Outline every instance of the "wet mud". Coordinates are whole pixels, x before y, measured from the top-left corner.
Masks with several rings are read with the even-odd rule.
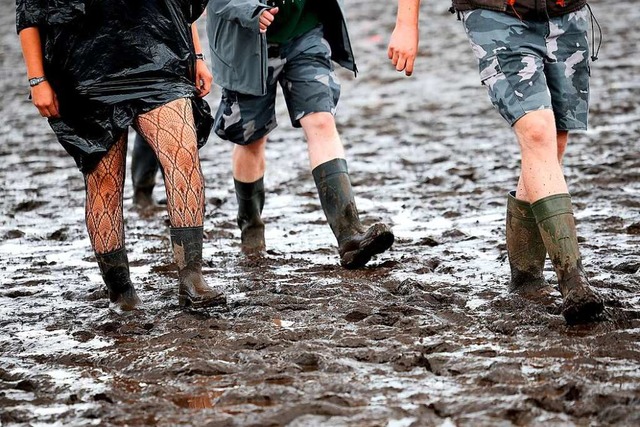
[[[144,303],[143,310],[124,314],[110,310],[83,223],[84,192],[81,176],[26,97],[24,69],[14,28],[13,3],[1,0],[0,102],[0,426],[65,425],[357,426],[640,425],[640,57],[637,53],[640,10],[634,2],[600,1],[592,6],[606,36],[598,60],[592,64],[591,130],[572,136],[564,164],[575,207],[584,264],[593,285],[606,299],[606,314],[592,325],[567,326],[560,313],[560,293],[546,306],[509,294],[504,228],[507,191],[514,189],[519,168],[518,151],[512,134],[488,102],[460,24],[447,10],[446,2],[426,2],[422,9],[421,54],[414,77],[407,79],[386,65],[386,43],[394,22],[394,2],[354,0],[347,5],[360,72],[355,80],[342,71],[342,97],[338,115],[360,213],[367,225],[383,220],[393,226],[397,242],[364,270],[350,271],[340,268],[336,244],[321,211],[308,165],[301,131],[290,127],[282,102],[278,105],[280,125],[269,142],[265,213],[267,253],[263,258],[241,255],[230,166],[230,145],[213,137],[201,152],[207,187],[205,276],[228,293],[228,306],[210,310],[180,310],[165,211],[134,211],[128,179],[125,204],[127,242],[133,280]],[[549,262],[544,277],[557,286]],[[219,91],[208,96],[215,107]]]

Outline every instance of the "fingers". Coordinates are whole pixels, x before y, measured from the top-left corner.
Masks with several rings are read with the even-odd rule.
[[[404,70],[406,66],[407,60],[406,56],[402,55],[401,57],[400,55],[394,65],[396,66],[396,70],[400,72]]]
[[[410,76],[413,74],[415,59],[415,57],[411,56],[413,57],[408,58],[407,63],[406,61],[405,74],[406,76]]]
[[[399,51],[395,51],[394,50],[392,59],[392,64],[396,67],[399,60],[400,56],[400,52]]]
[[[48,118],[55,118],[60,117],[59,110],[59,105],[57,96],[49,84],[45,81],[36,86],[31,89],[32,101],[38,110],[41,116]]]
[[[415,62],[415,55],[410,53],[403,52],[399,49],[397,49],[393,46],[389,46],[388,51],[388,56],[396,70],[400,72],[404,71],[407,76],[411,76],[413,74]]]
[[[52,116],[50,117],[59,118],[60,116],[59,109],[59,105],[57,97],[54,92],[53,101],[53,102],[51,110]]]
[[[211,78],[200,78],[197,83],[198,95],[199,97],[203,97],[209,94],[210,93],[212,80]]]
[[[267,10],[264,10],[260,16],[259,21],[260,31],[264,33],[274,20],[277,13],[278,13],[279,9],[278,7]]]

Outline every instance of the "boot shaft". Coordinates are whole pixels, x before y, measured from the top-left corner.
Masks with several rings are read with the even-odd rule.
[[[314,168],[312,172],[319,196],[322,207],[331,228],[339,243],[358,233],[362,233],[364,230],[359,217],[345,159],[335,159],[324,163]]]
[[[506,244],[511,273],[511,280],[510,287],[512,291],[520,287],[545,285],[543,271],[546,258],[546,249],[537,225],[530,203],[515,198],[515,190],[508,194],[506,221]]]
[[[552,263],[556,271],[561,288],[566,283],[576,275],[583,275],[575,222],[571,202],[570,194],[558,194],[543,198],[532,204],[532,210],[537,221],[539,230]]]
[[[263,177],[258,180],[250,183],[242,182],[234,179],[234,185],[238,206],[237,223],[241,230],[253,225],[263,225],[261,215],[265,201],[265,194]]]
[[[132,285],[130,278],[129,264],[126,250],[123,246],[123,248],[110,252],[102,254],[95,254],[103,279],[109,291],[110,296],[112,299],[130,289]]]
[[[173,252],[179,271],[181,271],[188,267],[200,270],[202,261],[203,235],[203,226],[197,227],[171,227],[170,232]]]

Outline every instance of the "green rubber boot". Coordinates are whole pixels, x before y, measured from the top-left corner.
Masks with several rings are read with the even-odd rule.
[[[323,209],[332,230],[338,241],[340,260],[342,266],[348,269],[355,269],[364,267],[374,255],[381,253],[390,248],[394,240],[394,236],[391,230],[387,225],[378,223],[365,230],[360,221],[349,177],[345,159],[334,159],[318,166],[312,171]]]
[[[529,202],[516,199],[516,192],[512,191],[508,193],[506,223],[506,245],[511,274],[509,286],[509,291],[530,298],[549,298],[554,289],[546,281],[543,273],[546,256],[546,249],[539,230]]]
[[[581,257],[579,251],[575,223],[569,194],[558,194],[543,198],[533,203],[531,207],[538,224],[539,230],[552,263],[557,274],[560,291],[563,297],[563,306],[562,313],[568,323],[583,323],[593,321],[604,309],[603,300],[591,287],[582,266]]]

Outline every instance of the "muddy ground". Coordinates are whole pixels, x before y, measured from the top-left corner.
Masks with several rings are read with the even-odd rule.
[[[127,241],[134,279],[145,307],[140,311],[123,315],[109,309],[83,223],[83,183],[80,175],[26,97],[25,74],[14,29],[13,2],[1,0],[0,102],[0,426],[83,425],[339,426],[568,425],[640,425],[640,58],[638,54],[640,10],[634,2],[594,1],[593,9],[605,33],[599,60],[592,64],[592,98],[590,131],[572,136],[565,168],[575,204],[584,261],[592,283],[607,299],[606,316],[594,325],[568,327],[559,313],[560,294],[552,307],[537,305],[508,294],[503,222],[506,191],[514,188],[519,167],[518,150],[510,130],[491,107],[477,76],[474,60],[459,22],[447,12],[448,2],[426,2],[422,9],[421,53],[414,78],[406,79],[386,64],[386,45],[394,20],[394,1],[349,0],[348,11],[360,72],[357,80],[342,71],[343,94],[337,118],[347,149],[360,212],[368,224],[380,220],[392,223],[397,239],[392,249],[360,272],[339,268],[336,246],[317,199],[300,130],[292,129],[280,102],[280,126],[269,143],[266,208],[268,254],[263,259],[246,259],[239,252],[230,166],[230,145],[213,137],[201,152],[207,186],[206,277],[229,293],[228,307],[206,311],[186,311],[179,309],[165,212],[144,215],[132,208],[129,180],[125,203]],[[218,90],[207,98],[216,106]],[[545,276],[556,283],[549,264]]]

